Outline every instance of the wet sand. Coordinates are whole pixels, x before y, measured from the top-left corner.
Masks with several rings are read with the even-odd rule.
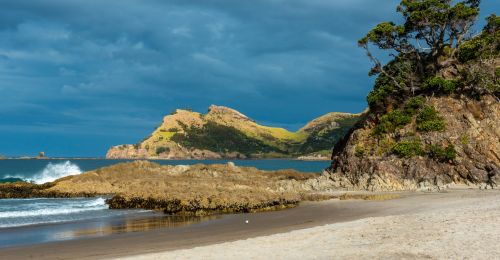
[[[497,191],[490,192],[473,190],[474,191],[454,191],[442,193],[405,193],[402,198],[385,201],[340,201],[336,200],[305,203],[296,208],[281,211],[249,214],[228,215],[221,218],[202,222],[187,226],[143,232],[120,234],[103,237],[8,248],[0,249],[0,259],[93,259],[114,258],[127,256],[153,258],[162,256],[154,253],[205,246],[251,238],[259,239],[259,237],[288,232],[296,230],[316,227],[324,225],[370,218],[406,214],[416,214],[453,205],[460,205],[463,198],[478,198],[482,200],[487,200],[490,194],[499,195]],[[198,257],[191,254],[180,256]],[[248,220],[248,225],[244,222]]]

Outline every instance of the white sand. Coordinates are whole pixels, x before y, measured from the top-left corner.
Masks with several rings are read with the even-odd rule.
[[[422,206],[414,205],[417,209],[415,213],[382,217],[368,218],[350,222],[333,224],[268,236],[187,249],[130,257],[130,259],[289,259],[417,259],[425,258],[436,259],[500,259],[500,191],[471,191],[448,196],[429,202],[422,200]]]

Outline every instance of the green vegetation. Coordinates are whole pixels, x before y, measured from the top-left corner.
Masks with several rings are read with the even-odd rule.
[[[450,143],[448,146],[444,147],[437,145],[429,145],[424,148],[420,140],[416,139],[403,141],[397,143],[392,146],[392,153],[404,158],[410,158],[415,156],[419,156],[426,155],[435,160],[439,162],[451,162],[456,159],[457,153],[454,146]]]
[[[457,153],[454,146],[451,144],[446,147],[442,147],[437,145],[429,145],[426,150],[429,157],[432,158],[437,161],[442,162],[447,162],[454,161],[456,157]]]
[[[415,115],[419,109],[423,107],[425,103],[425,98],[422,96],[415,96],[417,97],[413,97],[408,100],[404,107],[404,112],[408,115]]]
[[[345,113],[328,113],[310,122],[301,129],[295,132],[289,131],[283,128],[263,126],[247,118],[240,118],[241,113],[229,108],[223,108],[216,114],[209,112],[204,115],[198,113],[181,111],[183,112],[174,116],[166,116],[152,134],[133,146],[139,156],[151,156],[164,155],[169,152],[178,156],[186,156],[191,153],[195,156],[204,157],[218,156],[212,153],[198,154],[194,149],[206,150],[217,153],[223,157],[227,156],[231,157],[244,155],[249,158],[275,158],[319,154],[326,155],[330,154],[334,145],[347,134],[352,127],[359,121],[361,115],[353,115]],[[122,151],[109,157],[129,155]],[[131,146],[120,146],[119,150],[124,150]]]
[[[163,153],[167,153],[170,152],[170,148],[166,147],[157,147],[156,150],[156,154],[159,155]]]
[[[382,116],[374,130],[374,134],[378,136],[394,132],[397,129],[402,128],[411,122],[412,117],[399,110],[394,110]]]
[[[292,141],[297,142],[303,142],[307,137],[308,136],[304,133],[300,132],[292,132],[287,130],[283,128],[274,127],[260,126],[264,129],[270,134],[270,139],[276,139]]]
[[[439,76],[435,76],[430,78],[429,78],[424,82],[423,87],[424,90],[428,90],[434,92],[449,94],[454,92],[457,88],[459,83],[455,80],[448,80],[443,78]]]
[[[359,157],[363,157],[365,153],[365,149],[364,147],[360,145],[356,145],[355,150],[355,156]]]
[[[374,129],[374,134],[379,137],[385,134],[391,133],[398,129],[402,128],[412,122],[412,117],[422,108],[425,102],[425,98],[421,96],[417,96],[409,99],[404,106],[402,110],[397,109],[390,112],[384,115],[380,118],[378,123]]]
[[[434,107],[430,106],[425,106],[418,115],[416,121],[417,130],[423,132],[439,131],[443,131],[445,128],[445,123],[443,118],[438,115],[438,113]]]
[[[409,99],[403,107],[402,109],[397,109],[387,113],[380,117],[379,121],[373,131],[374,135],[379,137],[393,132],[398,129],[402,128],[411,123],[413,116],[418,113],[416,117],[416,124],[417,130],[421,132],[442,131],[445,127],[444,119],[440,116],[435,108],[431,106],[424,106],[425,100],[422,96],[417,96]]]
[[[403,141],[399,142],[394,145],[392,149],[392,152],[397,155],[401,157],[408,158],[410,158],[414,156],[422,155],[424,154],[424,150],[422,144],[420,140],[416,139],[417,140]]]
[[[463,63],[479,59],[480,58],[485,59],[489,59],[493,56],[498,56],[500,52],[500,32],[498,29],[500,26],[500,17],[493,14],[487,18],[487,24],[484,29],[480,35],[469,40],[463,43],[460,47],[458,53],[458,60]]]
[[[462,134],[460,137],[460,142],[462,145],[466,145],[470,143],[470,140],[468,135],[466,134]]]
[[[390,22],[383,22],[377,25],[358,41],[359,46],[365,50],[369,59],[374,63],[368,75],[377,75],[373,89],[366,98],[375,122],[372,134],[378,137],[378,144],[372,149],[375,154],[380,155],[391,153],[406,158],[425,155],[439,162],[453,162],[457,156],[457,152],[452,144],[446,146],[429,145],[424,148],[417,136],[423,133],[445,130],[446,122],[435,107],[426,104],[426,98],[436,95],[461,96],[480,98],[484,95],[493,95],[500,99],[500,68],[498,68],[498,60],[500,52],[500,18],[494,14],[487,17],[487,24],[478,36],[472,37],[471,29],[479,15],[480,0],[401,0],[397,8],[403,19],[400,23]],[[371,51],[371,47],[385,51],[392,58],[384,65]],[[465,145],[470,142],[469,136],[462,135],[459,142]],[[356,146],[356,156],[361,155],[361,149]],[[414,122],[415,129],[405,129]],[[401,128],[405,130],[391,135]],[[412,130],[413,138],[406,130]]]
[[[354,117],[350,118],[346,118],[337,120],[338,127],[329,129],[328,128],[311,133],[304,143],[296,149],[296,152],[306,154],[322,150],[327,150],[331,152],[332,148],[342,139],[346,136],[352,127],[359,121],[359,117]]]
[[[500,18],[493,14],[487,18],[487,24],[479,36],[471,38],[470,29],[478,17],[480,0],[464,0],[460,1],[444,0],[402,0],[398,6],[397,10],[403,17],[403,23],[383,22],[377,25],[358,41],[359,46],[365,49],[368,57],[374,64],[368,75],[378,75],[375,81],[374,89],[368,94],[367,99],[371,111],[377,114],[386,114],[390,108],[398,108],[410,97],[421,95],[446,94],[465,94],[476,97],[486,94],[492,94],[500,96],[500,85],[494,60],[498,58],[500,51]],[[372,47],[387,51],[392,58],[387,64],[383,65],[371,51]],[[397,124],[392,126],[387,125],[378,132],[390,131],[394,128],[398,128]],[[380,122],[387,124],[388,117]]]
[[[275,152],[279,153],[286,154],[287,152],[266,144],[262,141],[248,136],[234,127],[222,125],[210,121],[202,127],[200,128],[194,126],[190,127],[183,125],[183,129],[185,133],[176,133],[172,136],[171,140],[176,142],[185,147],[210,150],[221,153],[232,152],[238,152],[248,156],[254,154]]]

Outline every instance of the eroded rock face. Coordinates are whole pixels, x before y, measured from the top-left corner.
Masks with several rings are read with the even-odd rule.
[[[343,146],[336,149],[333,154],[332,167],[326,175],[339,187],[350,189],[379,190],[433,190],[445,188],[450,185],[461,184],[490,188],[500,184],[500,104],[496,97],[486,96],[479,101],[463,97],[428,97],[426,103],[434,107],[444,119],[446,125],[444,131],[428,132],[418,132],[415,128],[415,121],[385,138],[379,140],[372,135],[374,126],[372,119],[366,119],[359,128],[351,132]],[[428,145],[454,145],[456,152],[456,160],[443,162],[431,158],[427,155],[414,156],[410,158],[402,158],[390,153],[390,145],[402,138],[411,135],[421,142],[424,147]]]

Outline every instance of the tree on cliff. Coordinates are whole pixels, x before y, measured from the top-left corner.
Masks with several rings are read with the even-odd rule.
[[[423,92],[426,86],[440,88],[444,91],[453,91],[456,87],[455,82],[432,78],[451,67],[456,67],[459,62],[459,54],[461,46],[468,40],[472,38],[471,29],[479,14],[479,8],[480,0],[466,0],[462,1],[442,0],[402,0],[397,8],[397,12],[401,13],[404,19],[403,24],[397,24],[393,22],[383,22],[379,24],[358,41],[359,46],[366,50],[367,55],[374,64],[369,75],[379,75],[376,81],[374,89],[367,97],[371,110],[384,110],[389,104],[398,103],[407,97]],[[388,64],[383,65],[370,50],[372,46],[388,51],[393,58]],[[495,15],[488,19],[489,29],[494,34],[498,32],[498,20]],[[497,35],[492,42],[499,40]],[[458,74],[456,69],[451,74]]]

